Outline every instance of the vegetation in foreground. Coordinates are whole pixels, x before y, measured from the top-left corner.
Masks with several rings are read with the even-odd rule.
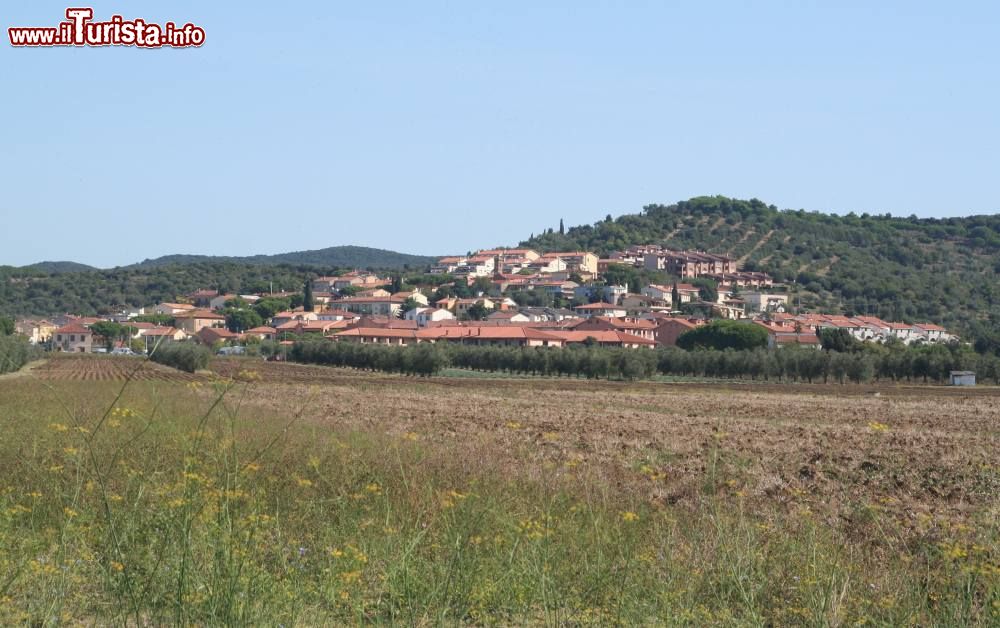
[[[504,454],[524,463],[513,467],[501,456],[485,457],[473,442],[441,439],[420,431],[393,434],[324,425],[303,419],[315,402],[295,387],[279,401],[298,410],[278,413],[257,404],[253,372],[241,372],[235,381],[179,384],[131,383],[117,400],[120,383],[5,383],[1,400],[6,436],[0,445],[0,466],[6,484],[0,490],[0,622],[45,624],[65,622],[314,624],[357,621],[551,623],[781,624],[988,625],[1000,618],[996,520],[953,522],[930,516],[905,535],[882,517],[878,503],[859,508],[849,532],[802,505],[788,509],[766,508],[739,483],[739,466],[721,430],[705,450],[699,489],[688,506],[648,500],[649,488],[665,481],[662,460],[636,461],[627,481],[583,456],[538,460],[549,439],[516,441]],[[500,428],[516,436],[526,427],[513,415]],[[884,437],[886,425],[870,425],[872,442]],[[258,393],[274,402],[276,388]]]

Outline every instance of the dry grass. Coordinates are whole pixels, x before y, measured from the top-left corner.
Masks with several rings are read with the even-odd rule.
[[[988,625],[999,621],[1000,409],[996,390],[622,384],[561,380],[419,379],[247,360],[218,360],[212,367],[229,380],[200,375],[184,383],[153,377],[130,385],[117,406],[135,414],[95,429],[121,383],[81,381],[76,373],[109,358],[67,361],[0,384],[0,408],[8,435],[0,449],[4,514],[0,527],[0,617],[12,621],[318,623],[349,621],[577,623],[844,625],[848,623]],[[64,565],[62,580],[45,565]],[[193,575],[178,580],[184,563]]]

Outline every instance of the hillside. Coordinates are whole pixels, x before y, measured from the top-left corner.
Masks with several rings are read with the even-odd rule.
[[[746,270],[763,270],[785,283],[802,306],[832,312],[869,313],[893,320],[928,320],[978,335],[1000,323],[1000,289],[997,284],[1000,267],[1000,215],[937,219],[897,218],[886,215],[833,215],[797,210],[779,210],[756,199],[748,201],[719,197],[700,197],[670,205],[648,205],[638,214],[631,214],[589,225],[567,228],[565,235],[551,229],[520,244],[541,250],[589,249],[602,255],[637,244],[655,243],[678,249],[696,249],[736,256]]]
[[[269,255],[237,256],[175,255],[145,260],[127,268],[145,268],[194,263],[222,263],[264,265],[276,265],[280,264],[317,266],[322,267],[400,269],[408,266],[416,268],[432,263],[436,259],[432,257],[412,255],[374,248],[355,246],[337,246],[316,250],[311,250]]]
[[[22,270],[35,271],[50,274],[66,273],[85,272],[98,270],[97,268],[71,261],[45,261],[21,267]]]

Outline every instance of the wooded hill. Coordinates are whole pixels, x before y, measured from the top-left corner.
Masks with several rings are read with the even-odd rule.
[[[718,197],[699,197],[669,205],[648,205],[640,213],[566,229],[562,235],[556,227],[520,243],[540,251],[593,250],[602,256],[637,244],[660,244],[669,248],[702,250],[732,256],[740,260],[742,269],[769,272],[777,281],[787,283],[796,303],[804,309],[882,316],[885,320],[936,322],[961,332],[982,335],[1000,324],[1000,215],[934,219],[902,218],[886,215],[850,214],[842,216],[797,210],[781,210],[755,199],[749,201]]]
[[[234,256],[184,255],[171,255],[145,260],[129,267],[151,267],[197,263],[221,263],[263,265],[276,265],[281,264],[324,267],[402,269],[406,267],[421,268],[437,260],[433,257],[413,255],[375,248],[355,246],[336,246],[322,249],[301,251],[270,255]]]

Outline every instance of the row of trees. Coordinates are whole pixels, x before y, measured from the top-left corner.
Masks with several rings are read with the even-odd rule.
[[[190,342],[183,342],[179,343],[170,343],[159,345],[148,357],[155,362],[191,373],[207,368],[212,353],[207,347]]]
[[[403,347],[335,342],[318,339],[296,342],[288,356],[294,361],[425,376],[434,374],[449,366],[479,371],[597,379],[647,379],[657,375],[735,379],[754,381],[864,383],[875,381],[900,381],[947,382],[951,370],[976,370],[981,381],[1000,383],[1000,358],[990,355],[980,355],[961,347],[934,346],[876,351],[841,352],[792,347],[775,350],[759,348],[747,350],[684,350],[672,347],[652,351],[583,346],[561,349],[547,348],[488,347],[436,344],[421,344]]]

